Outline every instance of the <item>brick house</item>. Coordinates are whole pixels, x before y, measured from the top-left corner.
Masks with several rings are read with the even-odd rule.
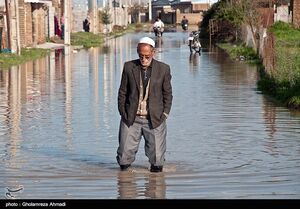
[[[11,49],[12,53],[19,51],[20,48],[36,46],[34,45],[44,43],[48,40],[46,39],[54,36],[54,14],[63,14],[63,6],[64,0],[19,0],[15,1],[11,0],[8,0],[8,8],[9,14],[8,19],[6,13],[5,6],[0,5],[2,13],[2,19],[5,19],[5,25],[3,23],[2,38],[2,49],[5,48]],[[10,36],[10,40],[8,40],[9,34]],[[8,22],[10,24],[6,24]]]
[[[58,14],[60,18],[63,13],[63,0],[19,0],[19,11],[20,41],[22,47],[33,46],[37,44],[45,43],[48,40],[46,39],[54,36],[54,14]]]

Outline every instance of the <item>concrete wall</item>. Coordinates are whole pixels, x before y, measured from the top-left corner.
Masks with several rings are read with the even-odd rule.
[[[83,22],[87,16],[87,11],[84,10],[74,9],[72,11],[73,18],[74,17],[72,22],[71,31],[74,32],[84,31],[83,28]]]
[[[128,14],[127,8],[117,7],[110,10],[111,19],[112,23],[108,25],[107,26],[107,31],[105,27],[105,26],[99,24],[99,30],[102,30],[99,32],[111,32],[114,25],[121,26],[122,26],[126,27],[131,20],[129,20],[130,16]]]
[[[289,11],[288,7],[287,5],[284,5],[277,7],[277,11],[274,15],[274,21],[279,21],[288,22],[286,23],[290,22]]]

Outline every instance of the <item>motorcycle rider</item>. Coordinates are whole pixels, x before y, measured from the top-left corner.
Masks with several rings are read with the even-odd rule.
[[[188,40],[188,46],[192,46],[194,39],[193,33],[192,31],[189,35]]]
[[[155,34],[155,36],[162,36],[164,29],[164,24],[159,17],[157,17],[153,25],[153,29]]]
[[[187,30],[188,28],[188,20],[184,15],[183,18],[181,21],[181,25],[183,30]]]
[[[200,56],[200,50],[202,46],[201,45],[199,38],[199,31],[191,31],[193,32],[189,33],[188,41],[188,45],[190,49],[191,54],[192,53],[194,49]]]

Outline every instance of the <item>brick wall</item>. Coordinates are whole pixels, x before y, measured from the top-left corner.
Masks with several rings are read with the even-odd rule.
[[[45,20],[46,22],[45,16],[46,11],[42,8],[42,4],[38,4],[37,10],[33,12],[37,12],[36,17],[35,23],[37,39],[37,44],[45,43],[46,41],[46,27]]]
[[[293,25],[298,28],[300,28],[300,0],[293,0]]]
[[[203,11],[207,11],[209,8],[211,6],[207,3],[193,3],[192,6],[192,11],[197,12]]]
[[[46,12],[43,8],[43,4],[39,3],[24,3],[24,0],[19,0],[19,13],[20,35],[20,39],[21,47],[25,47],[32,46],[34,43],[34,37],[35,35],[35,40],[37,44],[43,43],[46,42],[46,24],[45,24],[47,20],[45,19],[47,10]]]
[[[189,24],[194,25],[192,24],[197,24],[202,21],[203,18],[202,13],[203,12],[195,13],[180,13],[180,12],[178,9],[176,12],[176,24],[180,24],[183,17],[184,16],[188,19],[189,23]]]
[[[32,15],[31,4],[29,3],[24,3],[24,1],[23,0],[19,0],[19,16],[20,34],[20,39],[21,47],[31,46],[33,41],[32,38]]]
[[[24,47],[25,43],[26,36],[25,33],[26,29],[25,29],[27,22],[26,24],[25,15],[25,5],[24,1],[20,0],[19,0],[18,5],[19,3],[19,23],[20,39],[21,47]]]

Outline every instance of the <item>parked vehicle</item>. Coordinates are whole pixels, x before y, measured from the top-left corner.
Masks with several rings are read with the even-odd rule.
[[[189,40],[188,38],[189,43],[190,53],[193,53],[194,50],[195,52],[200,54],[201,49],[201,45],[199,35],[200,32],[198,31],[192,31],[189,36]]]

